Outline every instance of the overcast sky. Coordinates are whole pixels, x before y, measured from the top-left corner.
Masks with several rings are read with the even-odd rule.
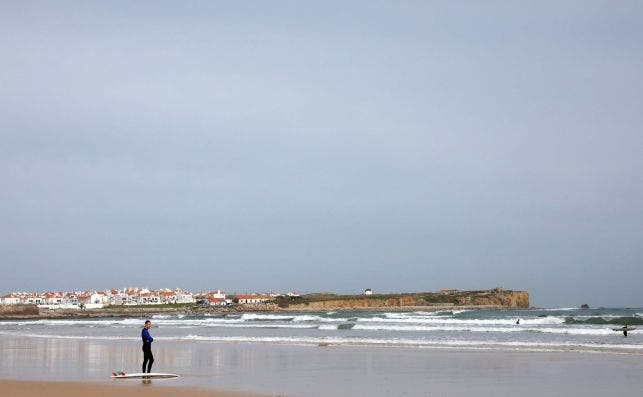
[[[343,0],[335,2],[116,2],[1,2],[0,15],[0,290],[56,290],[137,286],[238,291],[327,291],[357,293],[368,287],[378,292],[505,287],[530,291],[533,305],[643,306],[643,3],[637,1],[463,2],[388,2]]]

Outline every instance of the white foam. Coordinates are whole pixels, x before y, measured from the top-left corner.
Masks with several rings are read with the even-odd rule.
[[[274,337],[264,336],[260,337],[238,336],[205,336],[190,334],[186,336],[161,338],[165,341],[177,341],[259,343],[276,343],[296,345],[307,345],[325,343],[334,345],[357,346],[392,346],[430,348],[463,348],[501,350],[509,349],[521,351],[580,351],[625,352],[630,351],[643,352],[643,345],[637,344],[578,343],[574,342],[545,342],[495,341],[445,340],[421,340],[398,338],[379,339],[373,338],[318,337]],[[112,341],[119,340],[140,340],[136,337],[94,336],[84,336],[45,334],[26,334],[17,332],[13,333],[1,331],[0,334],[21,338],[63,339],[68,340]]]
[[[491,326],[496,325],[514,325],[516,321],[515,319],[461,319],[437,317],[424,317],[402,318],[394,318],[373,317],[369,318],[358,318],[358,322],[400,323],[434,324],[455,324],[478,325],[487,325]],[[548,317],[525,319],[520,319],[520,323],[523,325],[552,324],[561,324],[565,322],[565,319],[560,317],[548,316]]]
[[[309,315],[298,315],[300,316],[295,316],[292,320],[292,321],[297,322],[305,322],[318,321],[322,321],[326,320],[326,319],[319,316]]]
[[[242,321],[243,320],[292,320],[295,316],[276,315],[270,314],[245,313],[241,316]]]
[[[107,320],[103,319],[97,320],[73,320],[63,319],[59,320],[51,319],[43,319],[41,320],[6,321],[1,321],[0,325],[32,325],[55,326],[67,326],[90,325],[102,325],[106,326],[113,325],[138,325],[143,326],[144,321],[140,319],[111,319]]]
[[[564,334],[577,335],[609,335],[613,333],[610,329],[600,328],[562,328],[528,327],[513,326],[501,327],[487,327],[465,326],[435,326],[413,325],[376,325],[356,324],[352,329],[359,330],[382,331],[413,332],[474,332],[497,333],[535,332],[542,333]]]
[[[162,316],[154,318],[154,325],[183,327],[216,326],[239,324],[244,324],[249,327],[253,324],[261,324],[273,326],[286,323],[346,323],[348,318],[328,318],[312,315],[287,316],[247,313],[239,317],[214,317],[181,319]],[[383,317],[356,318],[358,323],[371,323],[397,325],[470,326],[486,327],[509,326],[515,325],[515,319],[459,319],[448,317],[414,316],[410,314],[390,313],[383,313],[393,318]],[[0,326],[30,325],[43,326],[70,326],[89,325],[98,327],[103,326],[142,326],[143,320],[136,318],[128,318],[126,319],[64,319],[58,320],[52,319],[13,321],[6,321],[0,322]],[[565,320],[560,317],[549,316],[540,318],[521,319],[520,326],[554,325],[563,324]]]

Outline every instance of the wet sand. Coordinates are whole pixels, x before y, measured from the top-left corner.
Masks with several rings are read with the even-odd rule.
[[[406,396],[492,396],[505,395],[536,396],[573,396],[638,395],[643,388],[643,355],[568,352],[543,352],[340,346],[318,346],[266,343],[243,343],[164,341],[160,339],[155,350],[154,371],[181,374],[179,379],[154,381],[148,389],[164,393],[168,390],[187,389],[186,396],[225,396],[219,390],[253,394],[305,397],[349,397],[358,396],[381,397]],[[145,389],[140,381],[124,382],[108,378],[112,371],[138,372],[142,355],[138,341],[16,337],[3,335],[0,339],[0,379],[29,381],[26,389],[39,387],[43,381],[64,381],[63,385],[71,385],[77,382],[97,388],[94,395],[109,395],[111,389],[101,389],[103,385],[114,387],[132,386],[138,397]],[[0,385],[1,395],[21,395],[9,393]],[[197,388],[214,394],[198,394]]]
[[[148,383],[140,383],[136,385],[121,386],[98,383],[60,382],[30,381],[0,380],[0,394],[15,397],[39,397],[43,396],[54,397],[83,397],[94,396],[145,397],[173,397],[177,396],[196,397],[262,397],[261,395],[248,393],[228,392],[182,387],[183,388],[158,386]]]

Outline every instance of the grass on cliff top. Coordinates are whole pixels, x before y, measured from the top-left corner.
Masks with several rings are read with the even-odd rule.
[[[351,300],[372,299],[381,300],[394,299],[406,297],[413,297],[418,300],[422,300],[428,303],[457,303],[459,298],[463,298],[483,295],[511,293],[515,291],[500,289],[493,289],[491,290],[457,291],[441,292],[428,292],[406,293],[381,294],[365,295],[341,295],[330,293],[322,293],[308,294],[297,297],[289,297],[286,301],[292,304],[316,302],[334,300]]]

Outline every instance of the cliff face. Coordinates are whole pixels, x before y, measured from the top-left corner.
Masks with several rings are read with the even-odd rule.
[[[454,291],[442,293],[422,293],[398,295],[384,295],[362,296],[327,298],[319,300],[304,300],[300,302],[290,302],[287,307],[291,309],[321,310],[375,308],[415,306],[493,306],[511,308],[529,308],[529,294],[524,291],[508,291],[497,289],[485,291]]]
[[[529,308],[529,294],[524,291],[501,291],[497,292],[491,291],[487,292],[479,293],[468,296],[458,298],[458,304],[465,305],[488,305],[515,308]]]
[[[322,310],[331,309],[373,308],[390,307],[415,306],[415,302],[416,300],[410,297],[402,297],[398,298],[390,298],[386,299],[368,298],[342,299],[319,301],[309,302],[298,304],[290,305],[289,308],[295,308],[318,309]]]

